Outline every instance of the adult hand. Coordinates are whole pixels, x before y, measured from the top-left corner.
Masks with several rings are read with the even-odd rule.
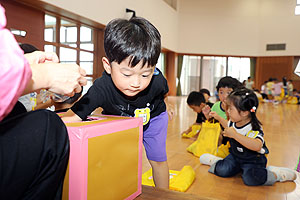
[[[32,72],[32,78],[23,93],[25,94],[42,89],[47,89],[52,92],[63,95],[72,96],[76,93],[79,93],[81,90],[81,86],[86,85],[87,81],[84,77],[86,74],[85,70],[81,68],[75,64],[68,64],[58,63],[59,61],[57,55],[54,53],[37,51],[32,53],[24,55],[28,61],[30,65]]]
[[[58,63],[59,61],[58,56],[55,54],[57,53],[49,52],[35,51],[35,52],[24,54],[24,56],[28,61],[30,65],[34,64],[43,63],[48,62],[46,61]]]
[[[79,67],[78,65],[74,64],[49,63],[42,63],[44,64],[39,64],[39,68],[43,67],[46,71],[45,72],[44,77],[42,76],[46,82],[47,86],[46,88],[50,91],[55,93],[69,96],[73,96],[75,93],[79,93],[81,90],[81,86],[82,86],[86,85],[87,81],[84,77],[86,74],[85,70]]]

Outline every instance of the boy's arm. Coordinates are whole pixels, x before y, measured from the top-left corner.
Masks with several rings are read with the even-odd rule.
[[[168,113],[170,121],[171,120],[172,120],[175,114],[175,112],[173,106],[167,102],[166,97],[167,99],[167,95],[168,94],[164,95],[164,101],[166,105],[166,109]]]
[[[191,125],[188,129],[181,133],[183,134],[184,133],[188,133],[192,131],[192,126],[195,125],[201,125],[201,123],[199,123],[195,122],[195,123]]]
[[[62,116],[62,120],[65,122],[79,122],[83,120],[70,109]]]
[[[214,118],[219,121],[219,122],[224,128],[227,127],[228,127],[228,120],[225,119],[218,115],[215,111],[211,111],[209,114],[209,116]]]
[[[236,130],[232,127],[226,127],[223,133],[223,136],[229,137],[234,139],[245,147],[253,151],[260,151],[263,145],[263,142],[258,138],[251,138],[240,134],[236,132]]]
[[[210,118],[209,114],[211,110],[210,106],[206,105],[202,110],[202,112],[207,120],[209,120],[211,117]]]

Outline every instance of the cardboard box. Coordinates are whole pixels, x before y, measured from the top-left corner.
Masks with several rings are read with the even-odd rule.
[[[76,123],[66,123],[70,140],[70,155],[69,164],[64,183],[63,196],[64,200],[96,200],[105,199],[103,200],[133,199],[141,193],[142,159],[142,143],[143,123],[141,118],[136,118],[108,116],[93,117],[94,120]]]

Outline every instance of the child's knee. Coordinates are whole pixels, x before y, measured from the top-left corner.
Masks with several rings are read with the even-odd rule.
[[[266,182],[267,178],[267,172],[262,169],[251,169],[243,173],[242,178],[245,185],[252,186],[262,185]]]
[[[151,160],[149,160],[150,164],[151,164],[152,168],[157,168],[168,167],[168,165],[167,161],[160,162]]]

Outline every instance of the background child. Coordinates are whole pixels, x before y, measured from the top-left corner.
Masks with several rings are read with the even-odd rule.
[[[249,89],[253,90],[254,81],[252,80],[250,76],[246,79],[248,80],[245,82],[245,87]]]
[[[210,107],[214,106],[212,105],[214,104],[209,101],[210,97],[211,97],[210,92],[208,89],[202,88],[199,92],[203,94],[205,99],[206,104]]]
[[[230,154],[224,159],[208,154],[203,154],[200,158],[200,162],[211,166],[209,172],[213,173],[221,177],[230,177],[242,172],[242,178],[245,184],[250,186],[263,185],[272,185],[277,181],[290,181],[295,180],[297,176],[295,172],[292,169],[270,166],[266,169],[267,159],[265,155],[268,151],[263,138],[264,134],[262,130],[260,121],[256,118],[256,111],[258,107],[258,100],[255,94],[250,90],[245,88],[234,91],[227,98],[229,118],[228,127],[224,130],[223,135],[230,138]]]
[[[218,121],[219,121],[222,127],[223,128],[227,127],[227,123],[226,106],[226,99],[227,97],[234,89],[243,87],[242,83],[241,83],[236,79],[229,76],[227,76],[220,79],[216,87],[220,101],[216,102],[212,107],[211,110],[209,106],[205,106],[205,108],[203,108],[203,113],[207,119],[214,118]],[[226,144],[228,140],[229,139],[223,138],[223,140],[221,135],[219,142],[219,146],[221,143]]]
[[[293,92],[294,88],[293,83],[291,82],[294,82],[290,79],[287,84],[288,92],[289,96],[293,96]]]
[[[112,20],[106,27],[104,37],[104,48],[107,57],[103,57],[102,60],[105,71],[101,77],[97,79],[84,96],[68,111],[63,119],[67,121],[74,121],[85,120],[97,107],[103,107],[103,114],[137,117],[143,117],[144,130],[143,137],[143,142],[147,157],[152,167],[154,183],[156,187],[165,188],[169,188],[169,171],[167,162],[166,147],[166,142],[168,122],[168,115],[166,111],[166,106],[164,98],[168,91],[167,81],[159,70],[153,75],[161,50],[161,41],[159,32],[150,22],[142,18],[134,17],[129,20],[121,19]]]
[[[201,92],[193,91],[188,95],[187,102],[188,106],[195,112],[197,113],[197,117],[196,122],[192,125],[199,125],[206,120],[206,119],[203,113],[202,114],[202,110],[206,104],[206,100],[204,96]],[[192,126],[189,127],[189,128],[182,133],[182,135],[187,134],[192,131]]]

